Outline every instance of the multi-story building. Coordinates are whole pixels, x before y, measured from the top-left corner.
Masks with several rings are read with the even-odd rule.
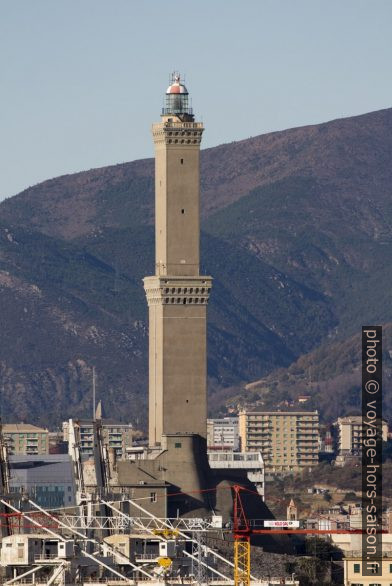
[[[3,424],[2,428],[2,432],[7,445],[9,455],[42,455],[49,454],[48,429],[41,428],[30,424],[20,423],[13,424]]]
[[[319,417],[317,411],[294,411],[288,412],[278,411],[270,412],[242,411],[239,415],[239,430],[241,450],[246,452],[253,451],[261,451],[267,473],[282,474],[299,471],[306,468],[314,468],[318,462],[319,440]]]
[[[113,448],[118,459],[125,459],[127,456],[127,452],[132,446],[132,424],[119,423],[104,419],[100,421],[102,433],[103,443],[109,448]],[[94,437],[92,420],[72,420],[63,422],[63,440],[69,442],[70,432],[70,421],[72,422],[79,441],[79,449],[82,456],[88,457],[93,456]]]
[[[228,450],[239,451],[239,440],[238,417],[226,417],[221,419],[207,419],[207,445],[209,450],[213,450],[217,449],[222,450]]]
[[[359,456],[361,452],[363,430],[362,417],[359,415],[354,415],[352,416],[341,417],[334,423],[337,433],[337,451],[339,456],[351,456],[349,455]],[[382,437],[383,441],[387,441],[388,437],[388,426],[387,422],[383,420],[382,423]]]

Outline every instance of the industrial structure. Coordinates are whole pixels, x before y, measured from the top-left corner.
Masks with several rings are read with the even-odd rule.
[[[104,443],[100,420],[95,420],[93,426],[94,466],[94,480],[88,493],[85,471],[76,433],[71,439],[74,452],[73,456],[77,506],[43,507],[33,500],[27,490],[23,495],[10,492],[10,475],[9,460],[0,427],[0,517],[2,532],[0,559],[1,583],[5,586],[28,584],[39,586],[92,586],[104,583],[110,586],[126,584],[136,585],[142,582],[147,586],[157,586],[161,584],[214,584],[218,586],[248,584],[252,578],[249,570],[247,582],[239,581],[237,557],[234,562],[207,543],[211,539],[216,543],[233,530],[223,527],[223,516],[213,515],[202,518],[170,518],[166,515],[159,516],[151,512],[151,506],[159,500],[166,504],[166,494],[154,493],[154,498],[142,496],[139,490],[135,499],[129,498],[129,490],[122,491],[115,501],[112,495],[111,475],[115,469],[113,458],[114,450]],[[256,581],[261,586],[268,586],[281,583],[281,577]],[[298,586],[298,581],[287,579],[286,584]],[[70,426],[71,435],[78,431],[78,426]]]

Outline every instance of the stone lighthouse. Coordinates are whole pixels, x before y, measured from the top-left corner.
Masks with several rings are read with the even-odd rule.
[[[193,434],[206,438],[207,399],[206,380],[206,314],[212,279],[200,274],[200,146],[204,125],[196,121],[189,103],[189,94],[178,73],[172,75],[171,85],[167,89],[160,122],[153,125],[152,130],[155,147],[155,275],[143,279],[149,308],[149,444],[151,448],[163,446],[163,436]]]

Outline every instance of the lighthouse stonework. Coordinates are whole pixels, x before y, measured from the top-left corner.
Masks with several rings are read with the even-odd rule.
[[[149,310],[149,445],[130,459],[116,462],[116,476],[122,495],[128,489],[145,500],[143,506],[161,518],[188,515],[200,517],[213,513],[229,518],[232,505],[230,493],[225,489],[220,497],[218,490],[221,483],[227,488],[230,483],[248,482],[245,469],[210,468],[207,450],[207,405],[206,330],[207,308],[212,282],[211,276],[200,275],[200,188],[200,145],[204,126],[195,120],[188,102],[188,91],[178,75],[174,75],[166,94],[160,123],[154,124],[152,129],[155,146],[155,219],[156,257],[155,274],[144,278],[144,284]]]
[[[211,276],[200,276],[200,146],[203,130],[203,124],[194,120],[187,90],[178,75],[174,75],[165,97],[165,105],[162,111],[161,122],[153,125],[152,130],[155,147],[155,228],[156,256],[155,275],[144,278],[144,283],[149,309],[149,447],[160,447],[164,436],[175,434],[195,434],[205,438],[207,413],[206,330],[207,307],[212,281]]]

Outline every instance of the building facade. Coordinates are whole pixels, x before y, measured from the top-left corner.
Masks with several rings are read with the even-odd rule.
[[[149,310],[149,442],[151,447],[162,446],[162,435],[174,433],[192,433],[206,438],[207,403],[206,382],[206,314],[212,279],[208,276],[201,276],[199,269],[199,245],[200,223],[199,197],[200,171],[200,146],[204,124],[196,121],[189,105],[188,92],[179,75],[175,73],[165,95],[165,106],[162,111],[161,122],[154,124],[152,129],[155,148],[155,231],[156,253],[155,275],[143,279]]]
[[[43,455],[49,453],[48,429],[41,428],[30,424],[20,423],[14,424],[3,424],[2,429],[3,436],[6,442],[9,455]]]
[[[382,575],[380,576],[375,575],[363,576],[362,572],[363,562],[361,550],[357,550],[346,554],[344,558],[344,582],[345,586],[390,586],[392,583],[392,552],[384,552],[383,557],[378,562],[382,568]]]
[[[358,456],[361,454],[361,450],[363,431],[362,416],[348,416],[339,418],[334,424],[337,434],[337,449],[338,455],[343,456],[351,455]],[[386,442],[388,438],[388,426],[387,422],[383,420],[382,423],[382,439]]]
[[[219,419],[207,419],[207,446],[209,450],[228,450],[239,451],[239,440],[238,417],[227,417]]]
[[[239,415],[239,432],[242,451],[261,451],[267,473],[276,474],[286,474],[292,472],[298,472],[306,468],[310,469],[318,465],[319,435],[319,417],[317,411],[269,412],[242,411]]]
[[[126,424],[110,421],[112,420],[101,420],[100,425],[102,432],[103,443],[109,448],[113,448],[118,459],[125,459],[132,446],[132,433],[133,429],[131,424]],[[92,420],[71,420],[74,427],[78,439],[80,452],[83,457],[92,457],[94,452],[94,430]],[[70,422],[66,421],[62,423],[63,431],[63,435],[64,441],[69,442],[70,436]]]
[[[26,456],[20,455],[10,456],[9,460],[10,474],[10,493],[28,494],[31,499],[44,508],[52,508],[72,506],[76,504],[75,498],[76,494],[72,460],[69,455],[60,454],[56,455],[32,455]]]

